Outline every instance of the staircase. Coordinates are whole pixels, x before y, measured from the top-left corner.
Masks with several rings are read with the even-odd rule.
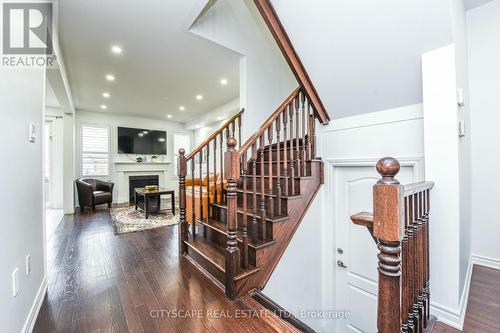
[[[180,149],[179,166],[180,220],[179,244],[180,254],[204,274],[232,300],[256,289],[262,289],[270,277],[323,181],[323,163],[315,154],[315,121],[317,117],[305,93],[299,87],[285,101],[245,143],[241,144],[242,110],[228,121],[190,154],[186,157],[184,150]],[[186,208],[191,212],[187,217]]]

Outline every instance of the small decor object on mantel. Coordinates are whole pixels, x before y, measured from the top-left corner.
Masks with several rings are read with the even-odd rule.
[[[137,157],[136,160],[136,162],[141,163],[143,162],[143,158],[141,157]]]
[[[152,155],[150,159],[150,162],[154,163],[158,161],[158,156],[154,155]]]

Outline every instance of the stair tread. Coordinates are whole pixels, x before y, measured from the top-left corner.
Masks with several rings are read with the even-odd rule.
[[[224,223],[215,219],[209,219],[208,223],[205,221],[201,221],[197,219],[196,222],[207,226],[213,229],[216,229],[222,233],[227,235],[227,225]],[[257,243],[251,241],[249,237],[249,246],[251,246],[257,249],[260,248],[266,247],[275,243],[275,241],[274,240],[266,241],[260,240],[259,239]],[[243,233],[241,230],[237,230],[237,238],[239,242],[242,242],[242,237]]]
[[[194,238],[193,238],[191,234],[188,234],[188,238],[185,242],[187,245],[204,257],[209,261],[219,270],[225,274],[225,250],[221,247],[214,243],[210,242],[204,238],[200,235]],[[260,270],[260,268],[250,265],[247,269],[241,270],[235,278],[237,280],[243,278]]]
[[[273,176],[265,175],[256,175],[254,176],[258,178],[262,177],[267,178],[271,177],[273,178],[277,178],[277,175],[271,175]],[[312,179],[315,177],[311,176],[296,176],[293,178],[298,179],[302,178],[305,179]],[[247,177],[251,179],[253,176],[252,174],[248,174]],[[282,175],[280,175],[280,178],[286,178]],[[289,176],[287,176],[287,178],[292,178]],[[239,177],[242,178],[242,176]]]
[[[266,220],[267,221],[275,223],[285,221],[289,219],[289,217],[285,215],[281,216],[276,216],[272,218],[267,217],[265,218]],[[227,205],[220,203],[211,203],[211,205],[213,205],[217,207],[227,209]],[[237,212],[240,214],[245,214],[241,206],[238,206],[238,208]],[[254,214],[251,212],[247,211],[246,213],[248,216],[252,216]]]

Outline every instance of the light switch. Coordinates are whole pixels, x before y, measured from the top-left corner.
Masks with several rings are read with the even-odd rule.
[[[463,107],[465,105],[464,100],[464,98],[463,89],[459,88],[457,92],[457,102],[460,107]]]
[[[19,291],[19,281],[18,272],[18,268],[15,268],[13,272],[12,273],[12,286],[13,296],[16,297]]]
[[[31,142],[35,142],[36,140],[36,127],[34,123],[29,123],[29,141]]]
[[[458,123],[458,131],[459,137],[464,137],[465,135],[465,121],[463,120],[459,120]]]

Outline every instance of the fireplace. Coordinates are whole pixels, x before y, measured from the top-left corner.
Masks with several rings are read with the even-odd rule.
[[[143,176],[129,176],[129,198],[130,204],[134,204],[134,189],[137,188],[142,188],[148,185],[159,185],[159,176],[155,175],[147,175]]]

